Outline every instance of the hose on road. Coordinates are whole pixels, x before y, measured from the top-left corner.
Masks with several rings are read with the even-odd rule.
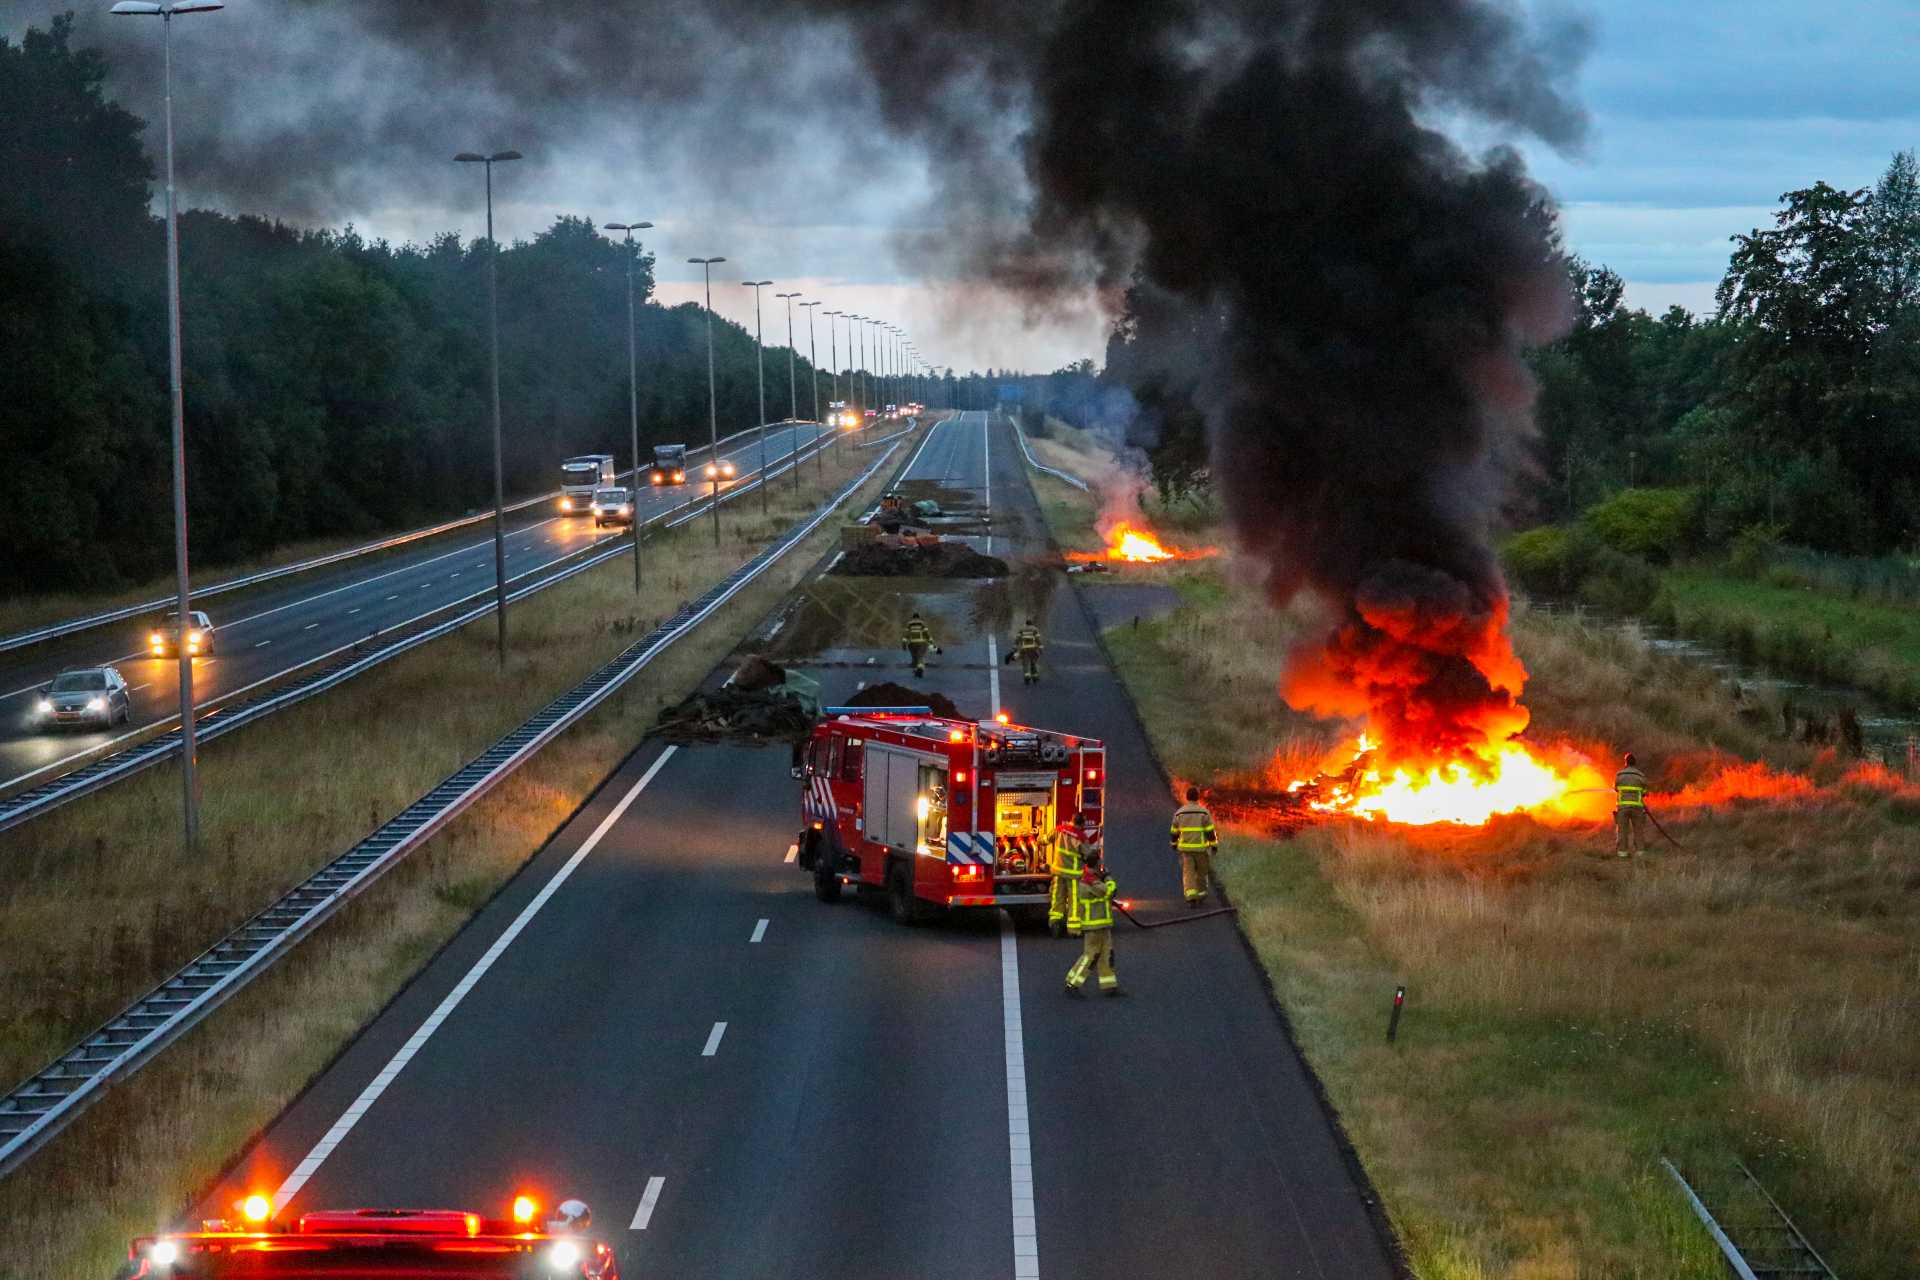
[[[1120,913],[1137,927],[1143,929],[1151,929],[1194,922],[1216,916],[1237,914],[1237,907],[1226,906],[1150,922],[1143,922],[1133,914],[1124,903],[1116,899],[1114,905]]]

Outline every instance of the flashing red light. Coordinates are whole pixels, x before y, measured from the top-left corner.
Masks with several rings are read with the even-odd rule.
[[[949,741],[952,743],[959,743],[965,741],[965,735],[963,731],[959,729],[954,729],[949,731]]]
[[[954,781],[957,783],[966,783],[968,775],[966,770],[957,770],[954,774]]]
[[[995,715],[996,722],[1002,725],[1006,725],[1010,724],[1010,718],[1009,713],[1002,711]]]
[[[538,1203],[530,1197],[525,1195],[516,1196],[512,1203],[511,1214],[513,1221],[518,1224],[525,1225],[533,1221],[538,1211]]]
[[[1086,780],[1090,782],[1097,781],[1099,777],[1099,770],[1090,768],[1085,771]]]

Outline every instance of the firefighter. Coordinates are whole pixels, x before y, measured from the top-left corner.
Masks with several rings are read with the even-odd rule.
[[[905,627],[902,642],[910,658],[916,677],[924,677],[926,656],[930,649],[938,653],[930,628],[917,612],[913,612]]]
[[[1113,964],[1113,900],[1117,885],[1107,874],[1099,847],[1089,847],[1075,899],[1075,910],[1081,929],[1084,950],[1066,976],[1066,988],[1069,994],[1078,994],[1090,975],[1097,971],[1100,990],[1105,995],[1118,995],[1119,987]]]
[[[1615,779],[1616,802],[1615,820],[1616,832],[1616,857],[1627,860],[1640,850],[1647,818],[1645,802],[1647,778],[1638,767],[1633,753],[1627,752]]]
[[[1067,824],[1058,831],[1054,846],[1051,889],[1048,916],[1049,931],[1057,938],[1064,934],[1077,936],[1082,932],[1076,909],[1076,893],[1083,867],[1082,847],[1075,827]]]
[[[1176,810],[1171,821],[1170,842],[1181,863],[1184,893],[1188,908],[1198,907],[1208,895],[1212,857],[1219,844],[1214,818],[1201,802],[1198,788],[1190,786],[1186,792],[1186,803]]]
[[[1029,617],[1014,638],[1013,653],[1023,668],[1023,685],[1037,684],[1039,678],[1038,663],[1044,646],[1041,634],[1035,625],[1033,619]]]

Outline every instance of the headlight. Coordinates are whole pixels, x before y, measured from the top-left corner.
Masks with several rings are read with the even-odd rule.
[[[684,471],[676,471],[674,475],[675,482],[683,482],[685,479],[685,475]]]
[[[179,1249],[175,1241],[163,1240],[150,1245],[147,1250],[148,1257],[157,1267],[170,1268],[178,1261]]]
[[[96,697],[91,699],[85,704],[86,710],[93,712],[99,712],[105,710],[106,704],[103,698]]]
[[[595,504],[590,507],[591,514],[598,515],[602,514],[602,508],[597,504]]]
[[[560,509],[563,511],[571,511],[573,506],[571,498],[563,497],[560,501]]]
[[[150,633],[149,643],[154,646],[158,646],[163,645],[164,641],[163,636],[158,632]]]
[[[627,504],[623,504],[618,509],[618,514],[631,514],[631,506]]]
[[[658,472],[654,472],[650,478],[652,484],[659,485],[663,483],[663,478],[662,474]]]
[[[579,1266],[581,1259],[581,1253],[577,1244],[567,1240],[561,1240],[552,1245],[548,1253],[548,1264],[554,1271],[571,1272]]]
[[[202,634],[196,630],[189,632],[188,637],[189,643],[198,644],[202,639]]]
[[[53,713],[54,709],[53,703],[48,699],[42,698],[36,702],[35,707],[36,712],[41,715],[49,715]]]

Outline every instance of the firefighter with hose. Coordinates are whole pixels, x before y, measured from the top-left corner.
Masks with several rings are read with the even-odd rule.
[[[1078,918],[1084,949],[1066,976],[1066,989],[1069,994],[1079,994],[1090,974],[1097,972],[1099,987],[1103,995],[1119,995],[1118,979],[1113,966],[1113,900],[1118,886],[1107,874],[1099,845],[1088,846],[1075,900],[1075,913]]]
[[[1170,842],[1181,863],[1184,894],[1188,908],[1197,908],[1205,899],[1209,890],[1212,857],[1219,844],[1215,822],[1209,810],[1201,802],[1198,788],[1189,786],[1185,794],[1186,802],[1174,814],[1171,821]]]
[[[1076,906],[1077,890],[1084,866],[1083,845],[1076,819],[1059,827],[1054,842],[1051,889],[1048,916],[1049,931],[1053,936],[1080,935],[1081,929]]]
[[[1015,634],[1010,659],[1019,661],[1023,671],[1023,685],[1037,684],[1039,679],[1039,659],[1044,646],[1041,634],[1035,625],[1033,619],[1029,617],[1022,628]]]
[[[904,628],[902,643],[908,654],[916,677],[924,677],[926,656],[930,650],[937,653],[941,650],[935,645],[933,635],[928,625],[916,611],[910,617]]]
[[[1616,807],[1615,814],[1616,840],[1616,856],[1621,859],[1629,859],[1639,852],[1644,841],[1644,829],[1649,817],[1645,801],[1647,778],[1638,767],[1633,752],[1627,752],[1615,780]]]

